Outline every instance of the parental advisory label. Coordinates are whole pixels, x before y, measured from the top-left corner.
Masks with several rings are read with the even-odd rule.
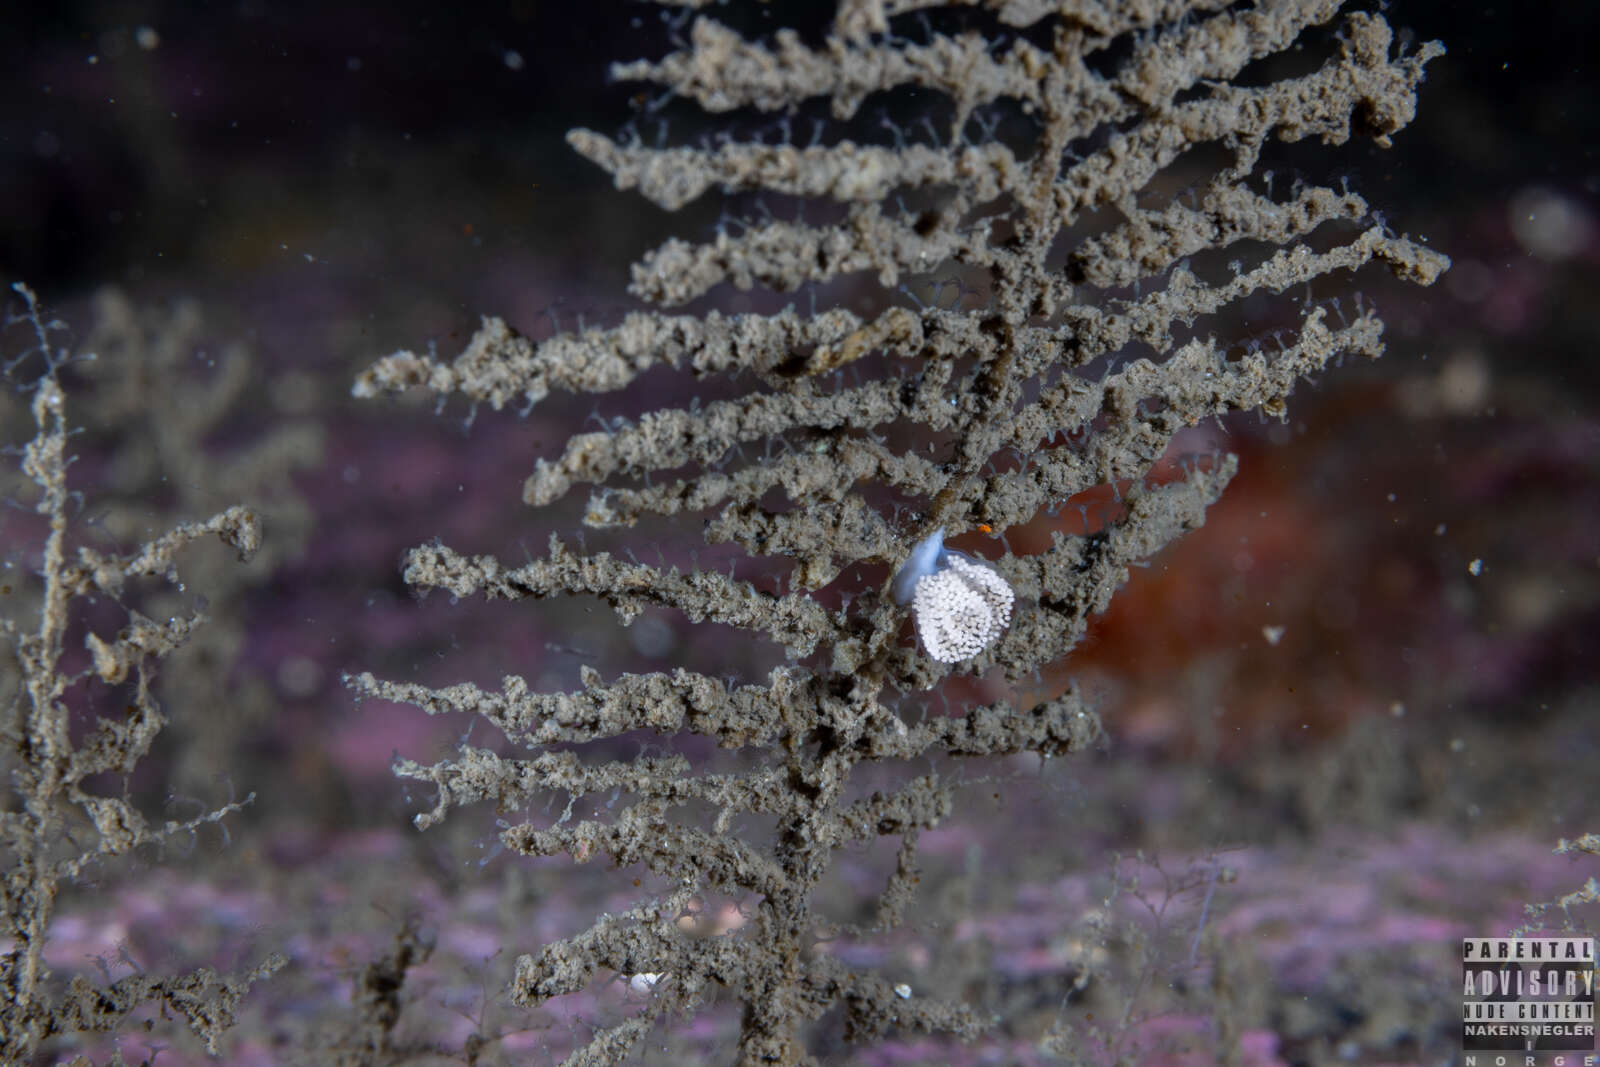
[[[1592,1052],[1595,1048],[1595,939],[1571,937],[1565,938],[1463,938],[1463,1045],[1466,1067],[1503,1067],[1508,1064],[1555,1065],[1557,1059],[1547,1056],[1534,1057],[1531,1053]],[[1522,1056],[1473,1057],[1477,1052],[1526,1054]],[[1595,1057],[1570,1058],[1574,1065],[1582,1060],[1593,1066]]]

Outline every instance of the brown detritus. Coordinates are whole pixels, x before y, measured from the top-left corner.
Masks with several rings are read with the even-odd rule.
[[[1523,936],[1559,934],[1582,934],[1593,937],[1597,924],[1596,915],[1600,913],[1600,879],[1592,874],[1578,888],[1551,901],[1533,902],[1525,904],[1526,924],[1510,932],[1514,936]],[[1572,839],[1561,838],[1553,850],[1554,854],[1600,857],[1600,834],[1589,832]]]
[[[354,1033],[333,1042],[336,1067],[368,1067],[404,1061],[408,1052],[420,1051],[398,1046],[393,1035],[406,1005],[405,990],[408,974],[415,968],[427,962],[435,945],[421,930],[419,921],[409,916],[396,933],[392,949],[363,967],[353,982],[351,997],[355,1012]]]

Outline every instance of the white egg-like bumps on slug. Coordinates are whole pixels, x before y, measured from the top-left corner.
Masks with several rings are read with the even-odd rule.
[[[944,548],[942,528],[917,545],[895,577],[891,591],[899,604],[909,601],[917,633],[927,654],[938,662],[955,663],[978,654],[994,642],[1009,623],[1015,595],[1004,579],[989,565]]]

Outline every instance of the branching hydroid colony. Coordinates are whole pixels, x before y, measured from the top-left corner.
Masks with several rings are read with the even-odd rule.
[[[60,890],[130,855],[182,841],[234,814],[254,798],[222,805],[187,820],[152,820],[131,803],[127,783],[168,721],[155,695],[156,668],[207,621],[203,609],[188,606],[163,621],[138,611],[136,587],[161,584],[182,590],[178,563],[194,543],[216,536],[246,562],[261,548],[261,522],[255,511],[237,504],[200,521],[183,522],[125,553],[97,551],[67,476],[71,463],[66,395],[57,376],[68,355],[57,348],[32,291],[19,283],[12,287],[24,301],[24,314],[8,323],[32,332],[31,343],[1,367],[6,384],[26,383],[35,435],[21,448],[16,503],[27,501],[40,520],[36,535],[16,543],[29,568],[7,569],[0,614],[0,766],[7,791],[0,815],[0,1046],[0,1063],[33,1063],[43,1041],[56,1036],[115,1032],[137,1009],[152,1003],[181,1021],[215,1053],[240,1001],[255,982],[283,968],[286,959],[273,953],[249,971],[223,976],[207,966],[182,974],[134,973],[100,984],[78,974],[66,982],[53,974],[46,952]],[[83,659],[72,646],[95,603],[107,605],[123,625],[105,638],[88,626],[82,637]],[[180,707],[179,714],[200,714],[210,708]]]
[[[758,43],[701,14],[680,52],[613,70],[710,111],[773,112],[782,131],[823,97],[840,125],[877,94],[943,94],[949,123],[918,139],[886,123],[880,143],[857,143],[818,120],[813,144],[729,138],[685,147],[573,130],[569,143],[615,178],[670,211],[714,191],[800,199],[830,221],[768,219],[699,244],[671,239],[633,266],[632,293],[663,309],[731,285],[787,290],[871,271],[882,288],[877,314],[832,309],[742,315],[634,312],[616,326],[531,341],[491,318],[453,363],[403,352],[378,361],[356,383],[358,396],[417,386],[494,405],[533,406],[551,393],[617,391],[657,364],[751,388],[734,398],[650,412],[633,424],[572,437],[559,457],[538,460],[523,495],[536,508],[590,483],[589,526],[626,526],[646,517],[689,516],[707,540],[790,561],[788,593],[764,591],[721,574],[624,562],[553,537],[544,556],[518,566],[432,544],[410,552],[404,576],[412,587],[494,598],[600,597],[627,622],[654,604],[747,630],[784,646],[792,660],[762,684],[733,685],[686,670],[609,678],[587,668],[579,693],[536,693],[514,675],[496,692],[351,678],[358,693],[483,716],[535,755],[515,761],[472,746],[433,766],[403,760],[398,773],[438,787],[425,829],[457,806],[489,799],[514,817],[501,841],[524,855],[606,856],[671,878],[676,890],[520,958],[513,994],[527,1004],[579,990],[603,972],[648,977],[649,1001],[637,1016],[600,1032],[570,1063],[621,1060],[663,1016],[693,1013],[717,990],[743,1004],[740,1063],[806,1063],[805,1024],[838,1007],[850,1038],[871,1039],[892,1028],[976,1035],[988,1022],[967,1006],[910,995],[816,947],[829,934],[869,936],[901,923],[916,883],[918,835],[950,814],[952,786],[928,773],[889,793],[848,800],[851,771],[864,761],[1074,751],[1096,738],[1100,724],[1074,692],[905,722],[887,696],[927,691],[952,672],[996,675],[1018,690],[1070,649],[1136,563],[1200,522],[1236,467],[1232,457],[1190,465],[1183,480],[1157,486],[1146,477],[1184,426],[1241,409],[1279,416],[1295,383],[1344,355],[1379,355],[1382,326],[1368,306],[1348,317],[1304,295],[1315,278],[1380,260],[1402,278],[1431,284],[1446,258],[1389,231],[1355,193],[1258,176],[1258,155],[1267,141],[1387,139],[1409,121],[1432,44],[1399,56],[1385,21],[1326,0],[1029,1],[942,5],[926,0],[843,0],[826,39],[813,46],[787,30]],[[1048,551],[955,567],[928,538],[1019,526],[1109,482],[1123,505],[1102,530],[1055,537]],[[882,837],[899,839],[896,863],[866,928],[824,928],[811,899],[837,848]],[[750,756],[745,773],[700,773],[681,755],[586,760],[584,744],[639,730],[704,734]],[[937,573],[962,610],[995,612],[972,642],[911,640],[904,605]],[[1293,323],[1264,344],[1222,343],[1203,334],[1225,308],[1274,297]],[[721,894],[755,900],[743,927],[709,937],[678,922],[694,899]],[[533,822],[532,800],[620,790],[628,799],[605,818]],[[979,310],[918,303],[901,283],[957,274],[987,298]],[[1326,22],[1324,55],[1311,72],[1265,81],[1263,62]],[[831,611],[815,595],[855,565],[878,565],[881,585]],[[730,829],[741,812],[776,820],[774,842],[745,841]],[[892,576],[920,543],[926,561],[894,593]],[[743,463],[741,445],[783,442],[769,462]],[[708,806],[721,814],[704,824],[687,813]],[[1239,258],[1206,278],[1200,263]]]

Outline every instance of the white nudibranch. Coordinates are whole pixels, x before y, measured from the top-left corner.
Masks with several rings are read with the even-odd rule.
[[[1009,623],[1015,596],[1011,588],[993,568],[962,553],[944,548],[942,527],[915,546],[893,580],[891,592],[897,604],[911,607],[915,628],[928,655],[937,662],[954,663],[975,656],[994,642]]]

